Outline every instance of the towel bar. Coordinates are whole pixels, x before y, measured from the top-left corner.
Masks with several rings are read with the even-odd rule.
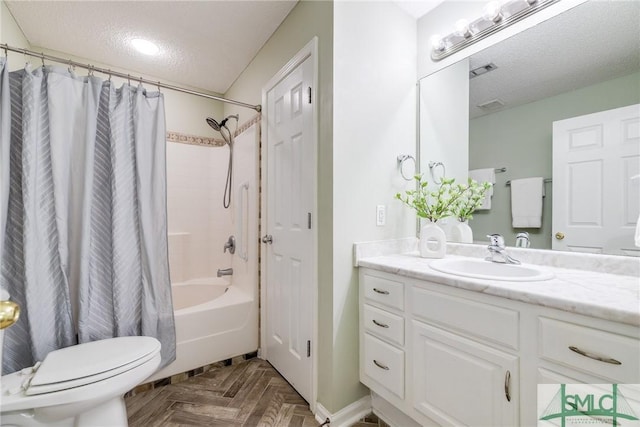
[[[550,178],[546,178],[542,180],[544,181],[542,182],[547,183],[552,182],[552,179]],[[511,180],[509,180],[505,182],[506,187],[511,185]]]

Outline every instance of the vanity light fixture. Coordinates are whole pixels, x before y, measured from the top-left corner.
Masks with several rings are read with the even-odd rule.
[[[494,0],[490,2],[484,7],[483,14],[483,19],[487,21],[491,21],[497,23],[502,20],[503,16],[502,15],[501,6],[499,2]]]
[[[466,19],[456,21],[454,31],[448,35],[443,37],[436,34],[431,37],[431,57],[434,61],[438,61],[471,45],[527,17],[540,10],[560,1],[561,0],[508,0],[504,1],[494,0],[485,6],[482,16],[469,23]]]

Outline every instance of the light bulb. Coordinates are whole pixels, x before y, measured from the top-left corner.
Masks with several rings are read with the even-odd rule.
[[[156,55],[159,51],[159,47],[155,44],[149,41],[144,39],[137,38],[130,41],[130,42],[133,47],[140,52],[146,55]]]
[[[469,28],[469,24],[467,20],[465,19],[461,19],[455,22],[455,34],[461,37],[467,38],[471,37],[471,34]]]
[[[434,34],[430,39],[430,40],[433,50],[438,51],[443,51],[445,47],[444,41],[441,36],[440,34]]]
[[[491,1],[484,7],[483,14],[483,19],[489,21],[498,22],[502,20],[501,7],[500,3],[497,1]]]

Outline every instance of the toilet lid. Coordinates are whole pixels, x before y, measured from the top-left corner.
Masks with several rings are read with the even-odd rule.
[[[26,391],[27,395],[47,393],[85,385],[111,377],[134,368],[153,358],[160,351],[160,342],[154,338],[133,336],[135,337],[120,337],[85,343],[53,351],[48,354],[34,375]]]

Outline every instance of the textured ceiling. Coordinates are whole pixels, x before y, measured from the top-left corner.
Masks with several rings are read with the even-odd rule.
[[[225,93],[296,4],[297,0],[270,1],[26,1],[9,1],[6,4],[32,46],[50,49],[174,82],[219,93]],[[162,54],[154,57],[142,55],[128,45],[130,38],[145,38],[159,45]]]
[[[506,104],[504,108],[509,108],[635,72],[640,71],[640,1],[596,1],[592,0],[474,55],[470,61],[470,69],[493,62],[498,69],[470,80],[470,118],[490,113],[475,107],[497,98]]]

